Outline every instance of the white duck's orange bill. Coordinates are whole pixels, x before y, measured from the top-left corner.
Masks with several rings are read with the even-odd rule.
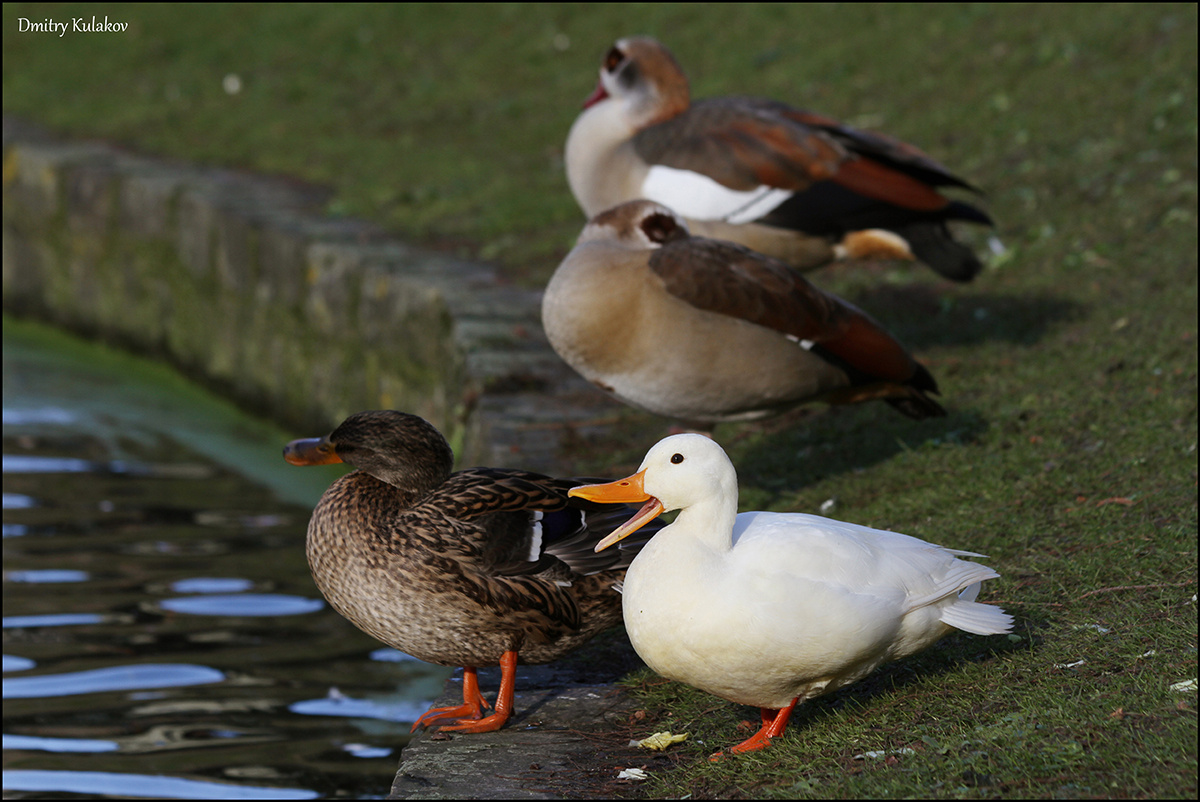
[[[663,512],[663,505],[656,498],[651,498],[638,512],[635,516],[599,542],[593,551],[599,552],[623,539],[654,519]]]
[[[572,488],[567,495],[602,503],[616,503],[647,502],[644,506],[628,521],[598,543],[594,550],[598,552],[612,545],[636,531],[663,512],[663,504],[645,492],[643,483],[645,471],[643,470],[627,478],[606,484],[588,485]]]

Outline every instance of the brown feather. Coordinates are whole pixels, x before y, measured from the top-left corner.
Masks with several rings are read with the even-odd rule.
[[[933,212],[946,208],[950,201],[932,187],[912,177],[882,164],[865,159],[856,159],[842,164],[832,179],[836,183],[863,196],[885,201],[904,208],[928,212]]]
[[[816,287],[798,272],[782,262],[764,257],[735,244],[693,237],[682,244],[669,243],[651,254],[649,261],[651,269],[661,277],[668,292],[698,308],[742,319],[818,345],[870,379],[902,383],[909,381],[917,372],[917,363],[885,329],[858,308]]]
[[[325,439],[344,460],[361,468],[335,481],[313,511],[306,546],[314,580],[330,604],[359,628],[391,646],[431,663],[472,667],[496,665],[505,651],[518,650],[521,662],[540,663],[555,660],[621,619],[620,594],[614,589],[640,544],[613,559],[591,554],[579,570],[553,553],[558,548],[572,563],[582,541],[594,544],[612,529],[611,513],[598,515],[594,523],[585,519],[598,505],[566,497],[569,488],[595,480],[559,479],[525,471],[477,468],[450,474],[444,437],[421,418],[394,411],[359,412]],[[535,547],[533,529],[560,513],[553,523],[576,527],[563,541],[547,546],[558,534],[543,532],[543,546]]]
[[[756,113],[751,99],[719,98],[694,104],[684,113],[640,131],[632,137],[635,150],[646,162],[701,173],[732,189],[751,190],[763,184],[787,189],[802,190],[815,181],[831,178],[848,155],[834,139],[814,130],[765,113]]]
[[[573,128],[568,141],[568,170],[573,190],[587,213],[592,216],[615,204],[658,192],[644,181],[654,165],[700,174],[733,191],[750,192],[766,187],[793,194],[763,196],[776,204],[773,208],[755,207],[756,220],[741,219],[724,235],[738,243],[755,245],[805,268],[837,256],[831,248],[813,250],[809,240],[823,237],[831,243],[855,231],[886,229],[907,242],[902,253],[921,260],[946,277],[960,282],[972,279],[983,267],[971,248],[955,241],[945,222],[952,220],[992,225],[988,215],[973,205],[944,196],[939,188],[950,187],[979,191],[921,150],[886,134],[858,129],[828,117],[772,100],[749,97],[724,97],[691,102],[685,74],[667,48],[646,36],[618,40],[603,62],[602,83],[630,104],[622,123],[635,131],[627,141],[633,148],[606,139],[601,116]],[[699,204],[679,211],[701,217],[737,216],[731,208]],[[773,227],[792,236],[764,238],[759,228]],[[758,224],[743,237],[738,226]],[[670,193],[656,199],[669,201]]]
[[[555,351],[584,377],[629,404],[694,425],[764,417],[810,401],[848,402],[867,398],[918,399],[895,407],[916,418],[946,414],[927,394],[938,392],[933,378],[876,322],[856,307],[816,288],[788,265],[729,242],[690,236],[682,219],[662,205],[643,200],[623,203],[593,217],[550,281],[543,298],[543,325]]]

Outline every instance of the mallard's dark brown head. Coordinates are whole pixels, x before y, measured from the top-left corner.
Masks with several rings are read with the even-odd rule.
[[[357,413],[349,417],[326,437],[294,440],[284,448],[284,458],[293,465],[314,465],[344,462],[388,484],[418,494],[438,486],[448,478],[453,466],[453,452],[441,433],[421,417],[393,410],[377,410]]]

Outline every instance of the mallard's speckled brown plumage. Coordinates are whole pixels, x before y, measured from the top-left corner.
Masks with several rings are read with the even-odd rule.
[[[593,546],[632,512],[567,497],[567,491],[589,480],[559,479],[515,469],[474,468],[451,474],[453,454],[438,430],[417,416],[395,411],[370,411],[352,415],[326,438],[292,441],[284,451],[288,461],[301,466],[343,461],[359,469],[333,483],[315,508],[308,528],[307,556],[315,583],[332,606],[360,629],[391,646],[428,662],[466,668],[462,708],[430,710],[413,728],[441,718],[464,717],[454,728],[482,732],[500,728],[511,710],[512,670],[517,661],[539,664],[555,660],[622,619],[618,584],[644,539],[616,555],[594,554]],[[481,705],[474,668],[500,664],[504,669],[497,714],[479,722]]]

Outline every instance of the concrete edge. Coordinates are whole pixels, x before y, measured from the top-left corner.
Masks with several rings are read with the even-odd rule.
[[[515,466],[552,473],[571,473],[564,446],[607,431],[624,409],[578,377],[549,348],[540,324],[540,293],[511,285],[495,268],[408,246],[369,222],[324,216],[328,191],[285,178],[180,163],[129,152],[107,143],[61,139],[19,119],[3,119],[3,310],[165,360],[247,408],[308,434],[326,431],[355,410],[396,407],[425,416],[448,436],[462,465]]]

